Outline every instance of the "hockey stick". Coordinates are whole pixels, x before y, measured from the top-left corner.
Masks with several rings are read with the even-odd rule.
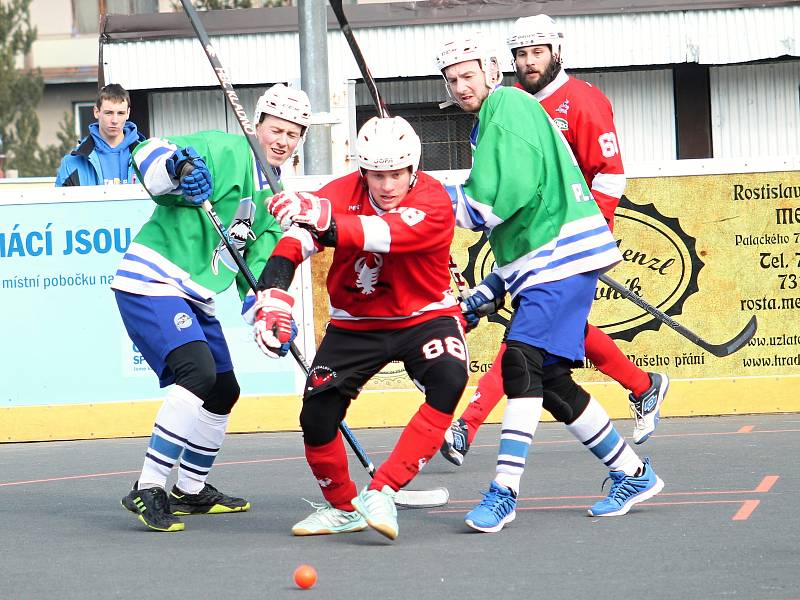
[[[255,135],[255,125],[250,122],[227,73],[219,60],[202,23],[190,0],[181,0],[184,9],[215,73],[225,95],[274,195],[282,190]],[[226,248],[253,291],[257,289],[257,281],[233,243],[228,232],[220,220],[209,201],[205,201],[202,206],[215,228]],[[445,488],[425,491],[400,491],[395,499],[397,505],[415,507],[442,506],[448,502],[449,494]],[[372,477],[375,471],[375,467],[363,448],[345,422],[341,421],[339,425],[340,430],[360,462]],[[289,347],[292,355],[307,375],[309,371],[305,360],[293,342]]]
[[[718,344],[711,344],[673,319],[669,316],[650,304],[624,285],[603,274],[599,276],[600,281],[607,285],[640,307],[660,321],[664,323],[695,344],[718,357],[725,357],[739,350],[749,342],[757,330],[757,320],[754,314],[744,328],[736,336],[726,343]]]
[[[352,54],[371,96],[380,117],[385,118],[390,116],[389,112],[384,101],[380,95],[376,82],[369,69],[344,12],[341,0],[330,0],[330,5],[336,17],[342,32],[351,50]],[[462,301],[468,285],[454,260],[450,255],[448,268],[458,291],[458,302]]]

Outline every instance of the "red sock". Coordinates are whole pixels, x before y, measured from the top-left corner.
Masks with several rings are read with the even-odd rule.
[[[588,325],[585,341],[585,354],[601,372],[609,376],[637,396],[645,392],[651,384],[649,375],[631,362],[609,336],[593,325]]]
[[[503,343],[489,370],[479,380],[477,388],[461,418],[467,423],[468,443],[472,443],[478,430],[494,407],[498,404],[505,394],[503,384],[501,362],[507,345]]]
[[[422,405],[404,429],[392,453],[376,472],[369,488],[379,490],[386,485],[395,490],[399,490],[411,481],[419,471],[420,463],[427,463],[440,448],[442,443],[445,430],[451,425],[452,415],[436,410],[426,403]]]
[[[350,511],[355,510],[350,501],[358,494],[355,484],[350,477],[347,458],[341,435],[338,431],[334,440],[322,446],[316,447],[305,445],[305,454],[309,465],[320,486],[324,498],[333,506],[341,510]]]

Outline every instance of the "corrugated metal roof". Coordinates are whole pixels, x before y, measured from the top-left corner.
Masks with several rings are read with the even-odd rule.
[[[588,69],[695,62],[706,64],[727,64],[800,54],[800,5],[752,8],[568,16],[558,17],[566,33],[565,66]],[[468,23],[441,23],[407,26],[376,27],[355,32],[375,78],[422,77],[436,74],[433,56],[442,43],[461,33],[478,31],[496,47],[501,57],[510,56],[503,42],[513,20],[499,19]],[[105,81],[118,81],[130,89],[148,89],[215,86],[216,80],[198,43],[192,37],[104,44]],[[300,79],[298,35],[295,31],[211,37],[235,85],[262,84],[269,81],[296,81]],[[328,31],[329,75],[331,83],[361,77],[341,33],[334,29]]]

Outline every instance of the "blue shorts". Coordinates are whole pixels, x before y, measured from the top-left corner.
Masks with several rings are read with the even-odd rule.
[[[582,361],[584,357],[585,328],[595,293],[599,273],[596,271],[568,277],[559,281],[549,282],[524,289],[514,298],[514,311],[506,339],[519,341],[543,350],[549,354],[572,361]],[[545,363],[555,362],[546,358]]]
[[[116,299],[123,322],[130,338],[159,378],[160,387],[165,387],[175,382],[175,377],[166,363],[166,358],[173,350],[190,342],[197,341],[207,342],[216,364],[216,372],[221,373],[233,370],[232,359],[219,322],[215,317],[209,316],[190,302],[180,297],[166,296],[145,296],[115,290]]]

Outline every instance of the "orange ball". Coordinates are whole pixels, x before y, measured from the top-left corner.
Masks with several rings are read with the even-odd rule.
[[[317,578],[317,572],[314,567],[306,564],[302,564],[295,569],[293,576],[297,586],[303,589],[308,589],[315,585]]]

